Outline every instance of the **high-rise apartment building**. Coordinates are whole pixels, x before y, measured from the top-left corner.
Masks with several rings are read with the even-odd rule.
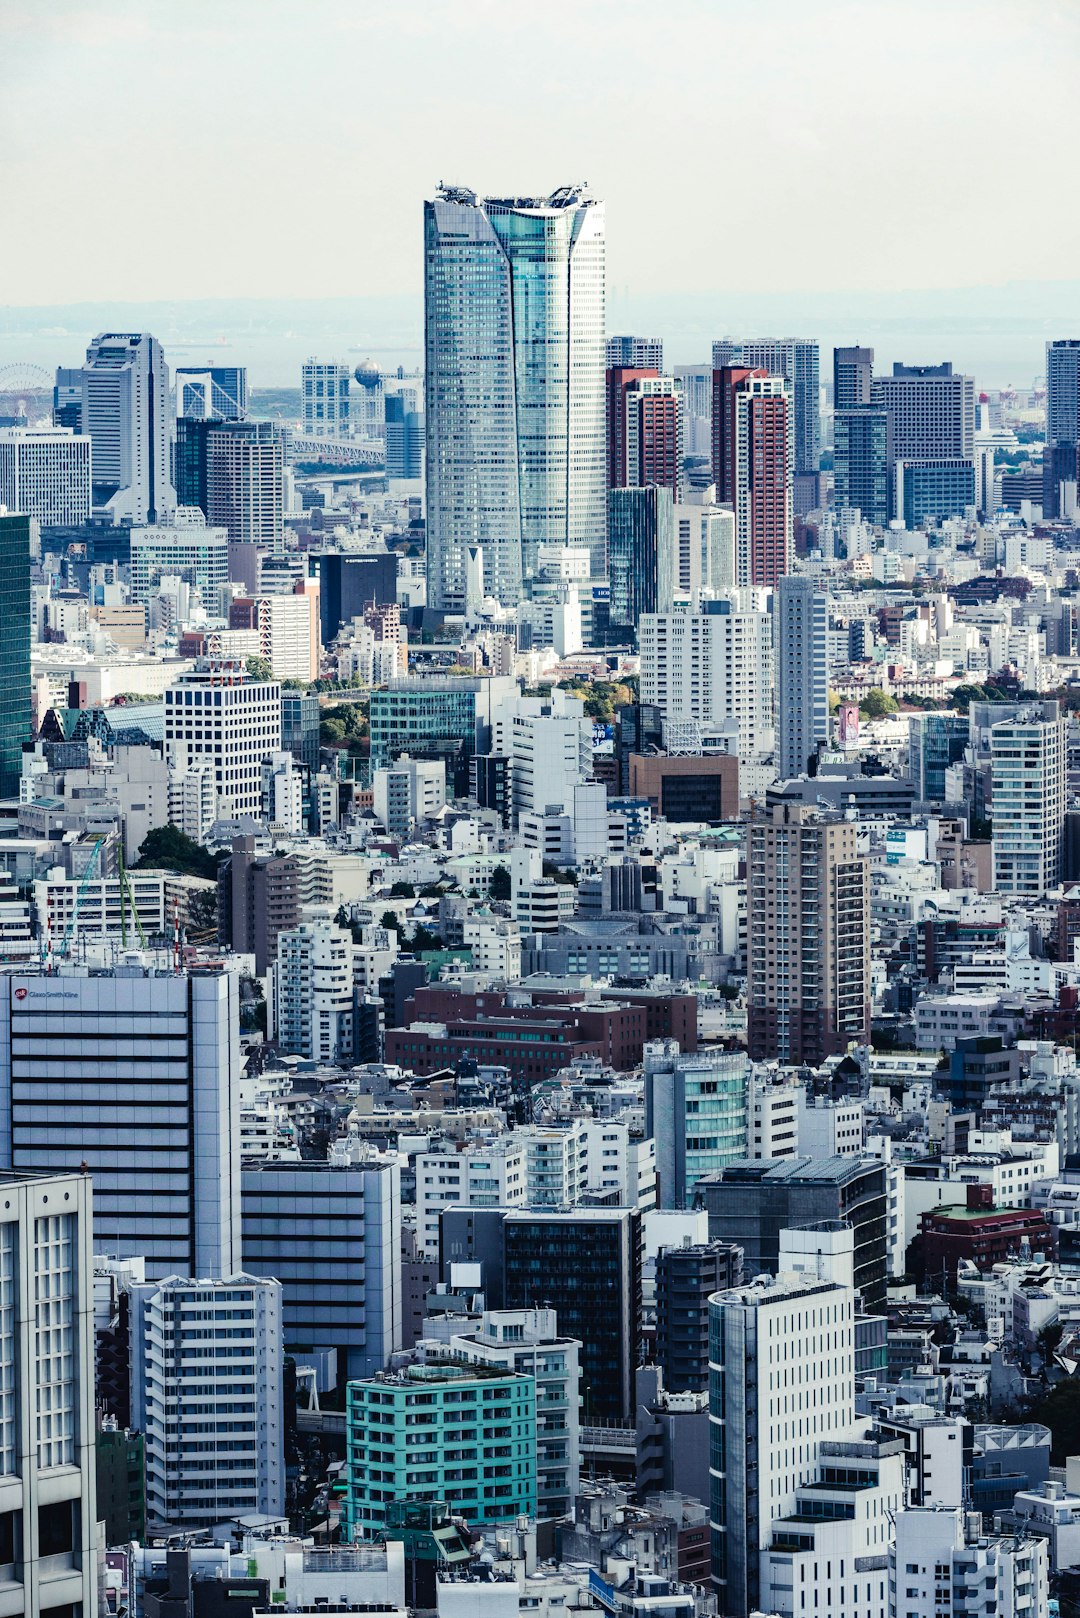
[[[32,740],[31,677],[31,517],[23,515],[0,514],[0,798],[19,796],[23,747]]]
[[[643,614],[674,609],[676,551],[672,492],[662,486],[612,488],[608,497],[608,561],[610,586],[609,621],[612,626],[636,629]]]
[[[771,619],[762,592],[734,591],[730,595],[702,603],[702,610],[644,614],[639,623],[641,662],[641,702],[657,706],[666,725],[686,722],[696,726],[701,738],[722,731],[727,721],[734,720],[738,727],[738,754],[743,761],[761,757],[773,751],[773,648]]]
[[[324,915],[304,920],[295,928],[277,935],[277,958],[270,974],[269,1026],[284,1051],[326,1064],[351,1059],[353,1029],[353,946],[351,933]]]
[[[648,1041],[643,1048],[646,1134],[655,1138],[659,1208],[675,1209],[688,1207],[694,1186],[701,1177],[747,1155],[749,1061],[743,1053],[705,1051],[681,1054],[676,1040]]]
[[[828,596],[806,575],[791,575],[781,579],[773,597],[776,671],[777,769],[781,781],[807,774],[810,760],[816,756],[820,747],[829,741],[828,686]]]
[[[709,1348],[709,1299],[714,1293],[739,1285],[743,1278],[743,1256],[740,1247],[720,1240],[696,1244],[687,1236],[681,1245],[662,1247],[656,1257],[656,1362],[662,1370],[664,1387],[671,1393],[700,1392],[708,1388]]]
[[[1048,518],[1065,515],[1066,506],[1062,486],[1071,486],[1071,497],[1075,499],[1080,451],[1080,339],[1060,339],[1046,343],[1047,422],[1044,470],[1043,514]]]
[[[615,368],[606,371],[607,478],[609,488],[655,484],[665,486],[676,496],[681,482],[683,448],[682,437],[682,401],[673,379],[647,369]]]
[[[657,374],[663,374],[663,342],[661,338],[629,335],[608,336],[606,343],[606,366],[608,370],[615,368],[649,369]]]
[[[180,507],[169,524],[140,525],[132,527],[130,541],[131,595],[134,602],[147,602],[156,590],[163,574],[181,577],[198,589],[201,604],[207,613],[215,617],[220,609],[220,590],[229,583],[229,537],[226,527],[208,526],[200,509]]]
[[[386,1367],[393,1352],[402,1346],[402,1301],[400,1171],[397,1161],[362,1148],[368,1155],[355,1157],[345,1142],[332,1145],[329,1160],[246,1163],[241,1178],[244,1265],[254,1273],[272,1275],[281,1282],[284,1346],[300,1362],[313,1351],[336,1351],[338,1380],[372,1375]]]
[[[86,1167],[94,1177],[94,1250],[118,1257],[145,1256],[148,1276],[227,1273],[239,1263],[239,1006],[234,975],[212,971],[188,976],[128,966],[109,971],[64,968],[52,975],[17,974],[5,978],[0,1026],[0,1161],[5,1169],[32,1173]]]
[[[998,892],[1039,896],[1057,887],[1061,879],[1066,803],[1066,723],[1055,700],[1036,703],[990,727],[994,887]]]
[[[43,527],[80,524],[88,521],[91,513],[91,437],[62,427],[0,427],[0,508],[32,518]]]
[[[502,1221],[503,1265],[503,1301],[507,1308],[553,1307],[562,1333],[581,1342],[583,1423],[630,1421],[634,1405],[634,1375],[640,1358],[642,1327],[642,1217],[638,1209],[579,1207],[557,1211],[509,1210]]]
[[[277,682],[247,679],[242,663],[207,659],[165,693],[164,749],[167,760],[183,770],[205,757],[213,762],[215,784],[224,814],[259,816],[261,810],[262,758],[281,749],[281,688]]]
[[[713,345],[713,369],[734,365],[763,370],[769,375],[782,377],[790,384],[793,410],[793,456],[792,473],[799,476],[817,474],[820,464],[820,346],[815,339],[738,339],[721,339]]]
[[[173,414],[168,369],[160,342],[148,333],[102,333],[88,347],[84,366],[78,369],[58,372],[57,383],[68,401],[65,423],[91,438],[91,466],[94,508],[115,523],[153,523],[166,519],[177,504],[169,466]]]
[[[97,1610],[97,1513],[95,1476],[94,1283],[90,1177],[52,1172],[39,1175],[0,1173],[0,1582],[7,1611],[18,1618],[36,1618],[42,1614],[89,1614]]]
[[[847,820],[825,818],[808,805],[782,804],[750,825],[748,853],[748,1047],[752,1059],[818,1065],[829,1055],[846,1050],[849,1041],[869,1039],[870,995],[869,873],[867,859],[858,852],[857,828]]]
[[[206,434],[206,514],[209,523],[226,527],[231,542],[260,544],[280,553],[284,546],[284,444],[281,431],[273,422],[244,420],[215,423]]]
[[[152,1531],[201,1531],[242,1516],[281,1517],[285,1502],[283,1417],[281,1287],[279,1281],[238,1272],[210,1278],[189,1279],[171,1275],[156,1283],[136,1284],[129,1289],[133,1422],[145,1437],[146,1517]]]
[[[865,347],[851,346],[833,348],[833,405],[835,413],[867,406],[871,403],[871,389],[873,374],[874,349]]]
[[[467,551],[477,545],[482,553],[485,588],[504,605],[515,605],[545,543],[588,548],[596,575],[605,572],[604,207],[583,188],[566,187],[545,198],[480,198],[471,190],[441,186],[435,199],[425,203],[425,340],[428,605],[460,610],[465,604]]]
[[[771,586],[788,570],[793,526],[794,413],[791,383],[760,368],[726,364],[714,369],[713,426],[713,472],[719,502],[731,504],[736,515],[736,583]]]
[[[376,1535],[387,1526],[387,1505],[422,1491],[423,1497],[447,1502],[452,1512],[477,1525],[537,1516],[536,1385],[531,1375],[520,1375],[495,1365],[469,1364],[450,1357],[348,1384],[346,1410],[346,1493],[342,1513],[343,1535],[351,1544]],[[423,1430],[423,1451],[416,1450],[417,1428]]]
[[[309,437],[348,437],[350,422],[350,367],[342,362],[325,362],[310,357],[302,366],[302,387],[301,404],[303,433]]]

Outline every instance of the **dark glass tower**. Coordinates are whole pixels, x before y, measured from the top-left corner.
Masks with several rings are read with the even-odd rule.
[[[31,740],[30,520],[26,515],[0,515],[0,798],[18,796],[23,745]]]

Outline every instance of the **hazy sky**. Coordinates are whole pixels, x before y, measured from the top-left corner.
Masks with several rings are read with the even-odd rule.
[[[408,291],[421,285],[421,200],[441,178],[493,192],[544,190],[581,178],[608,202],[609,282],[638,292],[937,288],[1076,276],[1080,262],[1080,211],[1072,204],[1079,121],[1080,0],[466,0],[0,0],[0,303],[62,303],[88,299],[327,296]]]

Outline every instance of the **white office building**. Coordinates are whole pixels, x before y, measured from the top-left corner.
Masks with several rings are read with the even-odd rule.
[[[511,801],[515,824],[523,814],[567,810],[572,807],[575,786],[592,772],[592,722],[585,717],[581,700],[557,689],[544,697],[512,696],[500,704],[493,717],[492,750],[511,759]]]
[[[822,1158],[838,1156],[857,1156],[862,1153],[864,1142],[864,1105],[858,1098],[843,1096],[835,1099],[827,1095],[815,1095],[805,1086],[800,1086],[798,1092],[799,1101],[798,1124],[798,1154],[803,1157]]]
[[[236,976],[220,972],[177,975],[132,965],[111,970],[62,967],[52,975],[13,974],[4,978],[0,1022],[0,1167],[27,1172],[88,1169],[94,1177],[94,1250],[115,1257],[144,1256],[149,1277],[192,1271],[207,1275],[224,1273],[239,1263],[239,1002]]]
[[[516,1132],[510,1136],[468,1144],[460,1151],[448,1143],[417,1154],[415,1167],[418,1247],[425,1256],[439,1257],[439,1217],[443,1208],[455,1204],[477,1207],[525,1206],[527,1198],[527,1170],[525,1145]]]
[[[641,658],[641,701],[659,706],[664,722],[693,723],[703,737],[724,730],[726,720],[737,723],[739,761],[759,759],[773,751],[773,653],[771,616],[766,609],[765,591],[740,590],[702,605],[702,610],[642,615],[639,626]]]
[[[391,834],[410,835],[418,822],[438,813],[446,801],[446,768],[443,759],[430,760],[414,759],[403,753],[391,766],[375,770],[372,775],[373,807],[376,820]]]
[[[350,369],[346,363],[309,358],[302,366],[302,391],[301,404],[304,437],[348,437],[350,424]]]
[[[276,1038],[284,1051],[324,1063],[351,1061],[353,1033],[354,948],[350,932],[336,924],[328,914],[313,917],[278,936],[277,958],[271,971],[268,1012],[270,1037]]]
[[[775,656],[777,675],[776,698],[777,768],[781,781],[807,775],[810,761],[829,740],[828,679],[828,596],[806,575],[789,575],[780,580],[773,597]]]
[[[91,437],[64,427],[38,428],[0,427],[0,508],[32,517],[42,526],[75,525],[88,521],[91,514]]]
[[[737,585],[735,555],[735,518],[732,508],[716,504],[714,485],[704,490],[685,489],[674,507],[675,564],[673,574],[674,603],[659,602],[659,611],[669,610],[672,604],[687,604],[696,590],[718,595],[729,593]]]
[[[1038,897],[1057,887],[1061,879],[1066,802],[1066,721],[1060,717],[1059,705],[1053,700],[1036,704],[990,727],[992,792],[994,888],[1000,892]]]
[[[4,1613],[34,1618],[44,1614],[90,1614],[97,1611],[97,1538],[91,1181],[87,1175],[48,1173],[39,1176],[5,1173],[0,1178],[0,1590]]]
[[[66,422],[90,437],[93,508],[114,523],[151,524],[168,519],[177,504],[170,471],[172,415],[168,369],[161,343],[149,333],[103,333],[90,343],[83,368],[59,370],[56,380],[74,419]]]
[[[559,1336],[556,1312],[548,1308],[483,1311],[477,1330],[450,1337],[450,1351],[472,1363],[490,1365],[533,1378],[536,1384],[537,1490],[537,1514],[540,1519],[560,1518],[572,1513],[580,1481],[579,1390],[581,1344],[575,1339]]]
[[[219,611],[220,592],[229,582],[229,539],[226,527],[208,526],[199,508],[180,507],[170,523],[139,526],[132,528],[130,543],[131,590],[133,602],[147,602],[159,587],[163,576],[181,578],[198,590],[201,603],[208,613],[215,614]]]
[[[281,688],[277,682],[248,679],[242,663],[207,659],[165,692],[164,744],[167,761],[181,770],[190,769],[206,758],[212,761],[221,814],[259,818],[262,809],[262,759],[281,750],[282,736]]]
[[[132,1421],[145,1436],[146,1519],[154,1529],[203,1530],[245,1515],[282,1516],[285,1502],[282,1395],[282,1314],[280,1282],[239,1272],[212,1279],[169,1278],[130,1288],[131,1315]]]
[[[925,1506],[900,1511],[895,1521],[895,1539],[888,1552],[890,1595],[889,1618],[935,1618],[962,1610],[966,1618],[1046,1618],[1048,1611],[1048,1558],[1045,1540],[1024,1534],[1002,1537],[969,1534],[966,1513],[960,1508]]]

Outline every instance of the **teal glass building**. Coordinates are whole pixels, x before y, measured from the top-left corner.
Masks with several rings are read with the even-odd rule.
[[[344,1538],[352,1544],[378,1534],[387,1525],[387,1507],[405,1501],[446,1501],[451,1511],[476,1524],[501,1522],[520,1516],[537,1516],[535,1380],[531,1377],[451,1360],[348,1383],[346,1402],[346,1494],[341,1515]]]
[[[0,515],[0,798],[18,797],[21,774],[23,745],[32,739],[31,685],[30,518],[24,515]]]
[[[403,753],[422,759],[442,758],[446,764],[448,796],[468,794],[471,760],[476,750],[476,682],[463,677],[430,678],[420,679],[401,679],[371,693],[369,714],[371,770],[386,767]]]
[[[746,1054],[708,1051],[682,1054],[674,1041],[655,1041],[644,1046],[646,1133],[654,1138],[656,1147],[658,1208],[678,1209],[690,1206],[690,1194],[699,1180],[746,1156],[748,1148],[748,1089],[751,1065]]]
[[[675,531],[673,498],[669,489],[656,486],[613,488],[608,495],[609,621],[612,626],[635,628],[642,614],[670,610],[673,603],[675,563]]]

